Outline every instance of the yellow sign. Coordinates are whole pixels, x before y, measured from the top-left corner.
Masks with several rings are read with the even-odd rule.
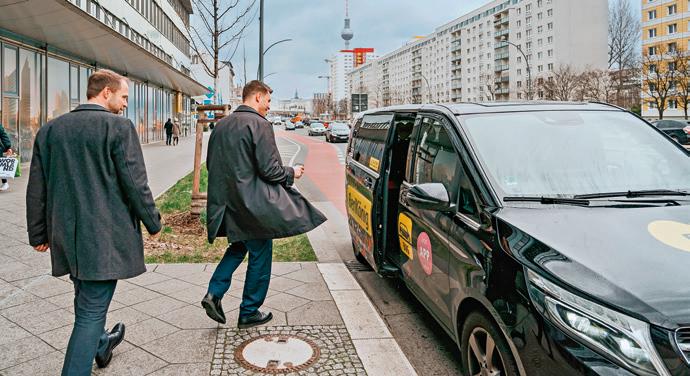
[[[648,226],[648,230],[653,237],[665,244],[674,248],[688,252],[690,252],[690,225],[673,221],[660,220],[652,222]]]
[[[369,167],[378,172],[379,171],[380,161],[377,159],[373,157],[370,157],[369,162]]]
[[[372,235],[371,216],[372,203],[354,187],[348,184],[346,193],[347,199],[347,207],[348,213],[370,236]]]
[[[399,215],[398,230],[400,246],[402,251],[409,259],[413,260],[412,239],[412,221],[406,214],[400,213]]]

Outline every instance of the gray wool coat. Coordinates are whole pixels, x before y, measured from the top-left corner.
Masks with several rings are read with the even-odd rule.
[[[29,241],[32,246],[49,243],[53,276],[69,274],[81,280],[110,280],[131,278],[145,272],[142,235],[140,225],[141,220],[150,234],[161,230],[160,216],[149,188],[141,147],[134,125],[126,118],[111,113],[99,105],[85,104],[51,121],[40,129],[35,141],[26,198]]]
[[[294,171],[292,167],[283,166],[275,141],[273,128],[270,122],[250,107],[242,105],[227,117],[218,122],[209,140],[207,158],[208,180],[207,221],[208,241],[212,243],[216,237],[227,237],[230,242],[250,240],[282,238],[305,233],[325,222],[326,217],[309,203],[301,194],[292,187],[294,180]]]

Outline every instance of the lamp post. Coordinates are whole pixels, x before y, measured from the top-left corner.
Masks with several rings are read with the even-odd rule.
[[[331,102],[330,82],[331,77],[330,75],[319,75],[318,78],[320,79],[324,79],[324,77],[327,81],[327,92],[326,90],[327,96],[327,101],[326,108],[327,112],[330,108]]]
[[[273,43],[266,48],[260,56],[259,66],[257,72],[257,79],[262,82],[264,78],[268,76],[263,76],[264,66],[263,59],[265,54],[274,46],[281,43],[291,41],[293,40],[291,38],[287,38]],[[263,42],[261,42],[261,45],[263,45]]]
[[[260,11],[259,18],[260,24],[259,47],[259,61],[258,72],[257,76],[259,81],[263,81],[264,55],[264,50],[263,46],[264,42],[264,30],[263,26],[264,22],[264,0],[260,0]]]
[[[427,79],[420,70],[420,74],[421,76],[425,81],[427,85],[428,96],[431,103],[432,101],[433,103],[433,96],[432,94],[430,85],[428,79]]]
[[[527,84],[528,86],[528,100],[532,100],[533,96],[532,95],[532,88],[531,71],[529,61],[527,57],[520,47],[512,42],[508,41],[506,36],[501,37],[501,41],[513,46],[519,51],[525,60],[528,78]]]

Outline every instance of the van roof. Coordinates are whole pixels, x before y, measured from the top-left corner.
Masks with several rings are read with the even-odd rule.
[[[525,101],[521,102],[483,102],[479,103],[471,102],[436,104],[421,104],[401,105],[372,109],[357,115],[373,114],[383,112],[396,112],[411,111],[434,110],[449,111],[457,115],[475,114],[482,113],[517,112],[522,111],[542,111],[565,110],[587,110],[624,111],[624,109],[610,104],[599,102],[568,102],[546,101]]]

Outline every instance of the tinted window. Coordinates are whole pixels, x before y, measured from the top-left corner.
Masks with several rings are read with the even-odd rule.
[[[674,143],[659,134],[640,119],[628,113],[607,111],[542,111],[540,112],[500,113],[464,117],[464,122],[479,158],[496,186],[508,195],[566,195],[653,189],[690,189],[690,161],[687,154]]]
[[[420,125],[420,130],[417,134],[417,142],[412,183],[417,184],[434,182],[443,184],[448,191],[451,202],[458,203],[459,211],[465,214],[476,214],[477,210],[474,198],[472,194],[471,185],[465,172],[458,154],[454,148],[447,130],[439,120],[434,118],[423,118]]]
[[[366,115],[363,120],[360,126],[356,126],[352,137],[351,152],[353,159],[379,173],[380,164],[382,159],[392,115],[386,115]]]

